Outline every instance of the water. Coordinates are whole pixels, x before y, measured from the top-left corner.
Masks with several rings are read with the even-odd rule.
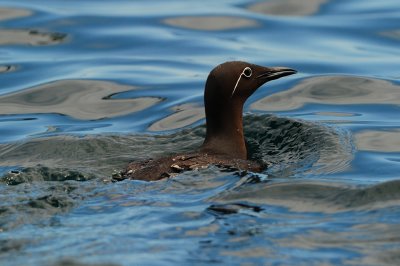
[[[394,0],[372,1],[285,0],[275,1],[123,1],[0,0],[0,183],[0,265],[199,265],[208,263],[235,265],[400,265],[400,232],[400,81],[400,4]],[[246,103],[245,128],[251,157],[272,164],[263,174],[225,172],[215,167],[181,174],[175,178],[158,182],[125,181],[113,183],[110,176],[132,160],[189,151],[200,145],[204,135],[203,86],[208,73],[214,66],[229,60],[241,60],[268,66],[286,66],[299,70],[298,74],[268,83],[256,92]]]

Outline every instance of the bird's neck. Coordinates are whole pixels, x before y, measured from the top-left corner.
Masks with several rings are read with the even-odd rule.
[[[247,153],[243,131],[243,121],[242,117],[243,107],[243,103],[238,103],[231,102],[217,106],[213,106],[214,108],[207,106],[206,109],[206,121],[207,131],[205,141],[201,147],[201,151],[206,153],[219,154],[237,159],[247,159]]]

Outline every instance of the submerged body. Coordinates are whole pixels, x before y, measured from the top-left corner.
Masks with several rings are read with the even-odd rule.
[[[218,66],[211,71],[207,79],[205,87],[204,98],[207,132],[204,142],[198,151],[192,153],[134,162],[130,163],[119,175],[114,176],[115,180],[131,179],[151,181],[158,180],[171,177],[183,171],[193,170],[214,165],[225,168],[257,172],[260,172],[265,166],[253,161],[247,160],[247,151],[243,131],[243,106],[248,97],[252,95],[259,87],[268,81],[296,73],[294,69],[279,67],[264,67],[244,62],[236,61],[224,63]]]
[[[238,170],[255,172],[259,172],[266,167],[254,161],[233,158],[221,155],[211,155],[199,152],[197,153],[170,156],[157,159],[151,159],[130,163],[125,170],[118,175],[114,175],[114,180],[133,179],[140,180],[153,181],[173,177],[178,174],[185,171],[195,170],[208,167],[209,165],[213,165],[230,170]]]

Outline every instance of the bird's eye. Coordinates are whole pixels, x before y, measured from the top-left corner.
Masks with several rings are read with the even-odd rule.
[[[250,67],[246,67],[243,71],[243,75],[248,78],[251,77],[252,73],[252,69]]]

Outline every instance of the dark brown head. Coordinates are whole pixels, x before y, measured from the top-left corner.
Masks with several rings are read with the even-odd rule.
[[[203,143],[202,150],[206,152],[228,155],[234,158],[243,159],[247,159],[247,154],[243,135],[242,118],[243,105],[247,99],[262,85],[267,82],[282,77],[296,73],[293,69],[281,67],[265,67],[239,61],[233,61],[231,62],[226,62],[214,68],[209,75],[205,86],[204,99],[206,115],[207,131],[205,142]]]
[[[260,86],[269,81],[282,77],[296,73],[296,71],[292,69],[283,67],[266,67],[239,61],[233,61],[229,62],[226,62],[215,67],[210,73],[208,77],[205,89],[205,104],[207,108],[208,100],[216,101],[216,100],[224,104],[232,102],[240,102],[244,103],[248,97],[252,95]]]

